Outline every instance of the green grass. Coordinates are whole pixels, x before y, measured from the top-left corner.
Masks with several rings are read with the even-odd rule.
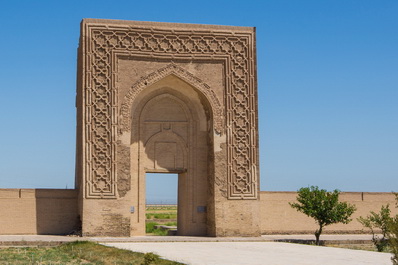
[[[146,219],[151,219],[149,220],[158,219],[177,219],[177,206],[173,205],[171,205],[166,206],[160,205],[152,206],[147,206],[146,209]]]
[[[155,222],[151,222],[146,224],[146,233],[151,234],[162,236],[167,236],[167,230],[159,229],[155,229],[154,227],[155,225],[159,225],[159,224]]]
[[[167,234],[167,230],[159,229],[155,229],[154,227],[155,225],[159,225],[159,223],[153,222],[148,222],[150,223],[146,223],[146,233],[162,236],[166,236]],[[177,222],[170,222],[161,225],[172,226],[177,226]]]
[[[177,211],[177,205],[147,205],[146,208],[147,211],[163,211],[168,210]]]
[[[157,225],[161,224],[171,226],[177,226],[177,222],[173,221],[177,219],[177,206],[173,205],[152,205],[146,207],[146,218],[148,221],[146,224],[146,233],[151,234],[164,236],[168,235],[166,230],[158,229],[154,229],[154,226]],[[163,223],[166,221],[165,220],[169,220],[171,221],[167,223]]]
[[[173,212],[168,212],[170,213],[146,213],[146,218],[149,219],[177,219],[177,213]]]
[[[177,222],[169,222],[164,225],[168,226],[177,226]]]
[[[377,248],[371,243],[364,243],[362,244],[327,244],[324,246],[329,247],[345,248],[347,249],[360,250],[373,251],[377,252]],[[388,248],[387,248],[382,252],[386,253],[390,253],[392,251]]]
[[[148,222],[150,223],[146,223],[146,233],[153,233],[154,229],[155,230],[154,226],[159,224],[155,222]]]
[[[87,264],[81,259],[74,255],[67,253],[56,248],[2,248],[0,251],[0,264],[63,264]]]
[[[166,236],[168,235],[168,231],[167,230],[159,229],[155,229],[153,232],[154,235],[161,236]]]
[[[46,265],[55,264],[70,265],[75,264],[122,265],[126,264],[133,265],[149,264],[170,265],[182,264],[175,262],[156,258],[154,254],[143,254],[100,245],[93,242],[81,241],[77,241],[50,248],[6,248],[0,249],[0,264],[9,265],[35,264]],[[153,263],[149,263],[152,259]]]

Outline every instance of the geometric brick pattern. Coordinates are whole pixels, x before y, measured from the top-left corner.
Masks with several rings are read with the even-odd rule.
[[[142,90],[169,75],[174,75],[192,85],[205,95],[209,102],[213,111],[213,116],[214,130],[220,134],[224,132],[224,113],[221,105],[217,97],[207,84],[184,69],[173,63],[163,67],[148,75],[143,77],[132,85],[126,96],[125,96],[121,105],[120,116],[118,127],[121,131],[131,131],[131,107],[136,97]]]
[[[225,69],[224,83],[225,87],[223,118],[220,133],[225,133],[227,137],[227,171],[226,182],[228,199],[257,199],[258,195],[258,151],[256,85],[255,41],[254,34],[243,32],[224,32],[220,30],[169,30],[162,28],[146,28],[122,25],[106,26],[87,23],[84,30],[86,39],[83,49],[85,74],[83,83],[85,114],[84,126],[85,136],[85,154],[86,198],[116,198],[116,142],[119,120],[118,97],[115,77],[117,66],[117,57],[123,55],[164,60],[175,62],[190,60],[223,62]]]

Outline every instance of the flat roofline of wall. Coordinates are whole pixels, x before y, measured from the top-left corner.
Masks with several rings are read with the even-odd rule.
[[[215,30],[220,31],[224,30],[233,31],[245,31],[254,32],[255,27],[232,26],[226,25],[221,25],[199,24],[182,23],[162,22],[140,21],[121,20],[105,19],[84,18],[82,21],[82,24],[99,24],[103,25],[105,24],[110,26],[112,24],[120,26],[121,25],[126,25],[137,27],[143,27],[147,28],[149,27],[164,28],[169,30],[173,28],[176,29],[185,29]]]
[[[16,189],[8,188],[6,189],[0,189],[0,199],[19,198],[35,197],[36,198],[69,198],[73,199],[77,198],[78,194],[78,190],[76,189]]]
[[[366,191],[360,192],[362,191],[357,192],[349,191],[340,191],[340,194],[376,194],[394,194],[394,192],[370,192]],[[260,191],[260,194],[263,194],[268,193],[270,194],[275,193],[273,194],[281,193],[294,194],[298,192],[296,191]]]

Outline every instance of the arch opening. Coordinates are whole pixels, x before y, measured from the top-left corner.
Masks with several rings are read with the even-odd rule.
[[[147,173],[173,173],[178,174],[178,235],[207,235],[207,211],[209,200],[209,191],[211,168],[211,159],[210,153],[212,127],[211,112],[207,105],[203,101],[203,96],[192,86],[175,76],[169,76],[148,87],[137,97],[132,109],[131,140],[131,146],[132,176],[139,186],[146,182],[145,177]],[[143,222],[131,222],[132,235],[137,231],[144,231]],[[137,190],[137,202],[146,202],[146,192],[144,187]],[[144,203],[139,203],[139,212],[145,221],[145,213]]]
[[[145,180],[146,178],[146,235],[175,235],[178,227],[178,174],[172,173],[146,173]]]

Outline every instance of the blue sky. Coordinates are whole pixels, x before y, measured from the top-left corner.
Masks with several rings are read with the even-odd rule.
[[[316,185],[328,189],[339,189],[343,191],[398,191],[398,0],[370,1],[366,0],[284,1],[155,1],[2,1],[0,12],[0,90],[0,188],[70,188],[74,186],[76,49],[78,45],[79,25],[82,18],[96,18],[250,26],[256,26],[257,36],[261,190],[296,190],[303,186]]]

